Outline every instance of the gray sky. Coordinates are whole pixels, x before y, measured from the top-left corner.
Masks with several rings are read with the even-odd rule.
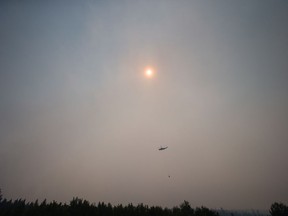
[[[132,0],[110,1],[78,1],[78,3],[49,1],[1,1],[0,7],[0,187],[5,197],[14,199],[22,197],[28,200],[42,199],[68,201],[75,195],[95,202],[102,201],[114,204],[141,203],[172,207],[186,200],[193,206],[203,205],[212,208],[253,208],[268,209],[274,201],[288,203],[288,84],[288,1],[280,0],[270,1],[262,0],[244,1],[228,0],[206,1]],[[142,74],[149,64],[156,72],[154,79],[148,79]],[[170,147],[162,152],[157,150],[161,145]]]

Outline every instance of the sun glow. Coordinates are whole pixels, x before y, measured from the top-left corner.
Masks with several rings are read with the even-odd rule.
[[[154,73],[153,69],[149,68],[148,67],[145,71],[145,76],[148,78],[152,78],[154,74]]]

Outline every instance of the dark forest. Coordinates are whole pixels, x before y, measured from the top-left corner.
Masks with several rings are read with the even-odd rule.
[[[222,214],[215,210],[212,210],[204,206],[192,208],[189,202],[185,201],[181,204],[172,208],[165,208],[158,206],[150,206],[142,204],[134,205],[131,203],[125,206],[121,204],[113,206],[109,203],[99,202],[98,204],[89,202],[89,201],[76,197],[71,200],[68,204],[54,201],[50,202],[44,201],[40,202],[37,200],[33,202],[28,202],[24,199],[8,200],[2,196],[1,191],[0,192],[0,215],[3,216],[49,216],[74,216],[78,215],[89,216],[150,216],[217,216],[224,215],[224,211],[222,209]],[[288,206],[284,205],[285,204],[275,202],[271,206],[269,212],[271,216],[288,216]],[[232,216],[238,213],[227,213]]]

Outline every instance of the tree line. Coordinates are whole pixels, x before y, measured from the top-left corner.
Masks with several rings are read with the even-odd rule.
[[[49,202],[45,200],[39,203],[38,200],[32,202],[28,202],[24,199],[8,200],[2,197],[1,190],[0,192],[0,216],[71,216],[219,216],[219,213],[204,206],[200,207],[192,208],[189,202],[185,201],[178,206],[171,208],[163,208],[159,206],[153,206],[149,207],[148,205],[140,204],[136,205],[130,204],[124,206],[121,204],[113,206],[109,203],[99,202],[98,204],[89,202],[89,201],[75,197],[68,203],[59,203],[55,201]],[[281,203],[274,203],[271,205],[270,212],[271,216],[288,216],[288,207]]]
[[[76,197],[71,200],[68,204],[54,201],[48,202],[45,200],[40,203],[36,200],[35,202],[26,202],[25,200],[21,199],[14,200],[0,199],[0,215],[15,216],[57,216],[219,216],[218,213],[205,207],[202,207],[194,209],[190,206],[189,202],[185,201],[178,207],[173,207],[172,209],[164,208],[158,206],[154,206],[150,207],[147,205],[139,204],[135,206],[133,204],[129,204],[125,206],[121,204],[113,206],[109,203],[100,202],[97,204]]]

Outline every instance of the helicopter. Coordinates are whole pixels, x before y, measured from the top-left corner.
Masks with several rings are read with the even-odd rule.
[[[168,148],[168,146],[164,147],[161,146],[158,150],[160,151],[164,150]]]

